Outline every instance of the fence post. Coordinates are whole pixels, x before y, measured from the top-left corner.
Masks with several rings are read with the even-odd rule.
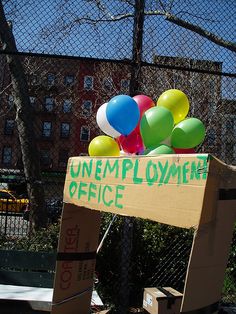
[[[135,3],[134,23],[133,32],[133,37],[132,58],[131,78],[130,81],[130,89],[129,91],[131,96],[133,96],[138,93],[140,89],[141,71],[142,56],[143,42],[143,34],[144,16],[145,0],[136,0]]]
[[[121,254],[120,277],[120,286],[119,297],[118,314],[126,314],[129,306],[130,289],[130,285],[129,278],[132,247],[133,233],[133,218],[129,217],[124,217],[123,228]],[[135,3],[134,21],[133,32],[132,64],[131,73],[130,85],[129,92],[132,97],[140,91],[141,70],[142,56],[143,36],[144,14],[145,0],[136,0]]]

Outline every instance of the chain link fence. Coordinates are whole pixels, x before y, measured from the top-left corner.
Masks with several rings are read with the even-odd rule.
[[[90,141],[101,133],[96,122],[96,112],[101,105],[117,94],[146,94],[156,102],[161,93],[168,89],[177,88],[186,93],[190,102],[190,116],[201,119],[206,127],[206,139],[195,151],[211,153],[226,163],[236,165],[236,50],[235,35],[236,5],[233,1],[197,0],[145,0],[58,0],[37,1],[2,0],[0,4],[0,117],[0,192],[15,191],[15,203],[29,198],[27,186],[37,181],[29,161],[35,161],[34,153],[37,148],[41,183],[46,204],[45,214],[50,223],[56,223],[60,216],[67,159],[71,156],[87,155]],[[110,230],[98,255],[96,286],[105,304],[121,314],[131,307],[141,308],[143,288],[147,286],[170,286],[182,292],[194,230],[184,230],[137,219],[117,217]],[[26,233],[31,238],[30,209],[19,212],[10,210],[6,215],[2,209],[0,217],[1,236],[10,236],[15,241],[24,238]],[[236,274],[235,257],[236,239],[234,234],[222,297],[225,302],[236,302]],[[111,220],[111,215],[104,214],[101,232],[101,238]],[[20,95],[18,81],[26,83],[26,95]],[[1,196],[0,203],[9,202],[10,197]],[[28,134],[25,130],[25,125],[33,125]],[[7,21],[8,37],[3,20],[4,15]],[[21,105],[25,100],[24,96],[28,99],[26,107]],[[26,133],[30,139],[27,143]]]

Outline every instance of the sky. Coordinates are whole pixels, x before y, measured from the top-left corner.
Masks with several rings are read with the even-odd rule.
[[[13,29],[17,45],[19,51],[99,58],[112,59],[118,59],[131,58],[132,52],[133,20],[130,18],[110,23],[105,22],[94,25],[83,22],[88,18],[96,19],[133,12],[132,7],[119,0],[100,0],[102,10],[98,10],[93,0],[13,0],[6,2],[5,11],[8,19],[13,21]],[[236,73],[236,54],[228,50],[210,42],[199,35],[175,25],[165,20],[163,16],[145,16],[143,55],[144,61],[152,62],[154,55],[193,58],[221,62],[223,72]],[[236,1],[228,0],[174,0],[171,12],[188,21],[196,24],[230,41],[236,41]],[[146,0],[146,10],[162,10],[157,0]],[[235,78],[231,82],[236,97]],[[163,5],[168,4],[172,0],[162,0]]]

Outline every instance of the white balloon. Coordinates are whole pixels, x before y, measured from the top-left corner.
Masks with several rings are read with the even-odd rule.
[[[104,133],[114,138],[116,138],[120,136],[121,134],[112,127],[109,123],[107,119],[106,111],[107,105],[107,103],[104,103],[104,104],[100,106],[97,112],[96,116],[96,120],[99,127]]]

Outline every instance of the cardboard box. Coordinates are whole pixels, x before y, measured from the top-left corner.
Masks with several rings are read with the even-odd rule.
[[[58,247],[58,255],[56,265],[56,271],[54,283],[54,289],[52,307],[52,314],[74,314],[88,314],[90,311],[91,298],[93,289],[96,258],[96,251],[98,244],[98,240],[100,224],[100,212],[90,211],[84,208],[70,204],[64,204],[62,218],[61,222],[60,239]]]
[[[151,287],[149,288],[145,288],[144,290],[143,303],[143,308],[151,314],[176,314],[180,313],[182,298],[183,294],[174,289],[170,287],[159,288]]]
[[[98,242],[100,218],[100,211],[148,219],[173,226],[184,228],[194,228],[195,232],[185,280],[185,285],[180,312],[186,312],[195,311],[200,309],[210,313],[220,299],[231,241],[236,217],[236,167],[229,166],[209,154],[193,154],[183,155],[172,154],[155,156],[109,157],[73,157],[69,159],[64,190],[64,206],[59,243],[59,258],[57,264],[54,291],[52,314],[85,314],[89,312],[93,281],[92,275],[95,265],[95,254]],[[169,306],[158,300],[153,303],[153,310],[156,310],[154,304],[159,307],[159,311],[167,311]],[[146,302],[155,298],[149,292],[149,297]],[[176,311],[176,307],[171,306],[170,311]],[[179,307],[180,298],[174,303]],[[69,280],[70,284],[66,289]]]

